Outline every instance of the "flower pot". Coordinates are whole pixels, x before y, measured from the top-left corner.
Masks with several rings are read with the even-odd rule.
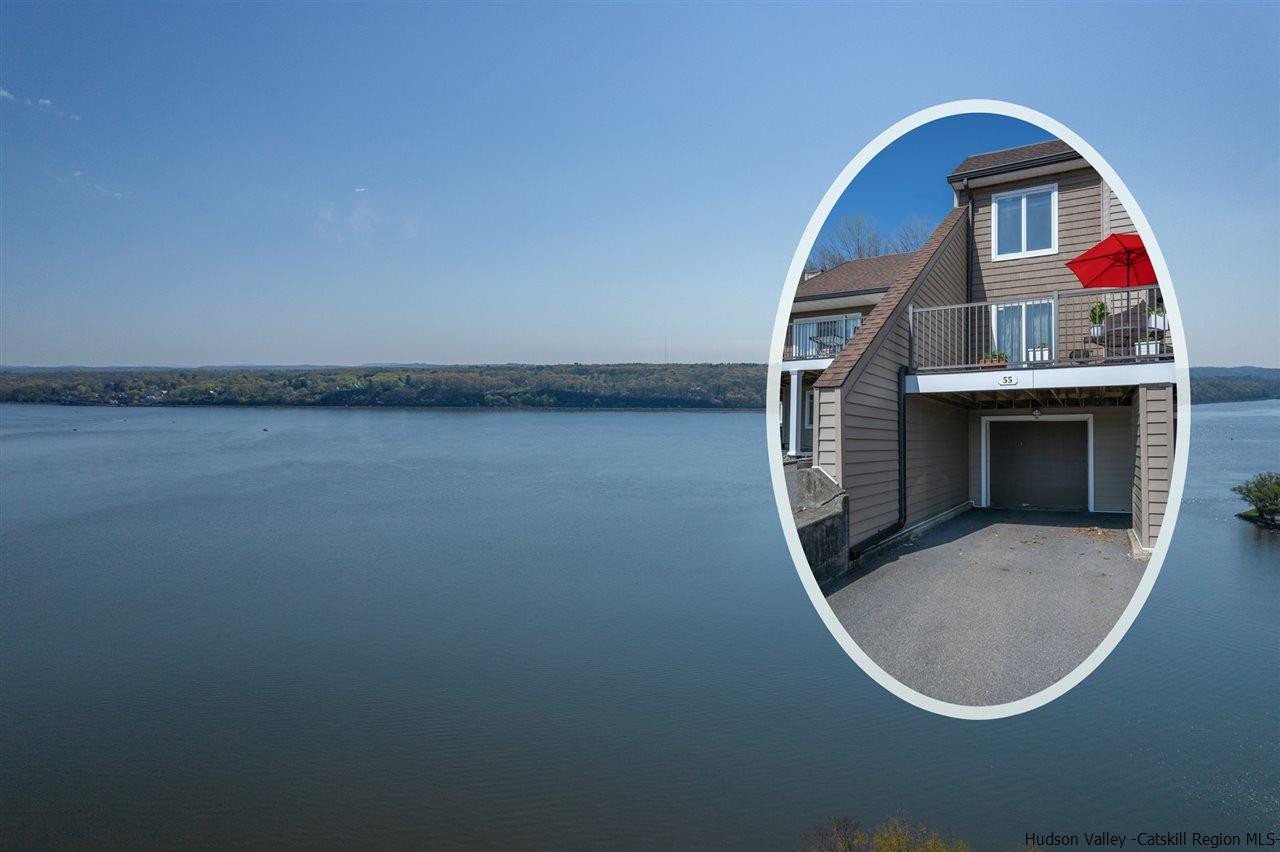
[[[990,360],[984,360],[979,362],[982,370],[996,370],[1005,369],[1007,366],[1007,361],[1003,360],[998,361]]]
[[[1027,350],[1028,361],[1032,363],[1041,363],[1050,361],[1050,351],[1049,347],[1035,347]]]
[[[1142,357],[1151,357],[1161,355],[1161,345],[1159,341],[1147,341],[1145,342],[1139,342],[1135,344],[1135,351],[1137,356]]]
[[[1106,333],[1106,328],[1104,324],[1090,325],[1090,336],[1096,340],[1100,340],[1104,338]]]
[[[1147,320],[1147,328],[1153,330],[1167,331],[1169,327],[1167,314],[1149,314]]]

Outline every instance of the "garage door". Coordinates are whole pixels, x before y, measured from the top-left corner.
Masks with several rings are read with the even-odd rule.
[[[1008,421],[991,420],[989,424],[989,496],[992,507],[1014,508],[1088,510],[1088,450],[1087,423],[1083,421]]]

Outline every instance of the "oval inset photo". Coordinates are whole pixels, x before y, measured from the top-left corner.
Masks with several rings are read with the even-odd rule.
[[[1185,468],[1189,404],[1184,341],[1167,269],[1141,211],[1117,175],[1082,139],[1045,115],[1001,102],[958,102],[926,110],[902,121],[868,145],[839,176],[813,218],[793,261],[774,332],[769,371],[771,465],[780,513],[801,579],[835,638],[864,670],[892,692],[924,709],[961,718],[996,718],[1030,710],[1059,696],[1093,670],[1118,643],[1150,592],[1174,524]]]

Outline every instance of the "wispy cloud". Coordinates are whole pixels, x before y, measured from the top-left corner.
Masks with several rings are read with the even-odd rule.
[[[359,193],[363,193],[368,191],[368,187],[358,187],[354,189],[354,192]]]
[[[20,102],[24,105],[52,115],[73,121],[81,121],[80,114],[69,113],[57,107],[51,98],[39,98],[33,101],[30,97],[23,97]],[[7,89],[0,88],[0,100],[7,100],[18,103],[20,99]]]
[[[77,169],[67,174],[45,169],[46,175],[60,183],[74,185],[97,194],[113,198],[120,199],[126,197],[122,191],[98,180],[87,177],[83,170]]]
[[[358,243],[372,239],[389,237],[416,241],[423,229],[417,220],[387,214],[365,201],[362,195],[360,199],[347,202],[324,201],[313,208],[313,227],[320,236],[338,243],[344,243],[350,240]],[[357,193],[368,188],[358,188]]]

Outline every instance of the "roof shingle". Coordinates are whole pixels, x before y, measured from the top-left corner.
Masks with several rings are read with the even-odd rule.
[[[847,261],[808,279],[801,281],[797,288],[796,299],[809,299],[854,292],[887,288],[917,253],[893,254]]]
[[[1057,139],[1003,150],[977,154],[966,157],[947,178],[953,180],[967,174],[993,169],[1003,169],[1049,157],[1080,156],[1067,143]]]

